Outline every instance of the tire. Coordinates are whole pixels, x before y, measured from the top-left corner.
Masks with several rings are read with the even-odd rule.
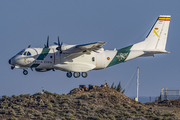
[[[88,72],[82,72],[82,77],[85,78],[86,78],[88,74],[86,73]]]
[[[27,70],[23,70],[23,74],[26,75],[28,74],[28,71]]]
[[[76,78],[80,77],[80,73],[78,72],[74,72],[74,77]]]
[[[72,76],[72,73],[71,72],[67,72],[66,76],[69,78],[73,77]]]

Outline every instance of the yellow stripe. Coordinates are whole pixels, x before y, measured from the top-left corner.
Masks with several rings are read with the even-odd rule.
[[[158,21],[159,20],[163,20],[170,21],[170,17],[159,17]]]

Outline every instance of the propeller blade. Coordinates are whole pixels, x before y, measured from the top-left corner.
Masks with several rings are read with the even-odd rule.
[[[45,45],[44,43],[44,48],[49,48],[49,35],[47,38],[47,44]]]
[[[49,48],[49,35],[47,38],[47,46],[45,47]]]
[[[58,37],[58,44],[60,47],[59,35]]]
[[[58,38],[58,47],[56,48],[59,52],[60,50],[60,53],[62,53],[62,49],[61,48],[63,43],[61,42],[60,44],[59,35]]]

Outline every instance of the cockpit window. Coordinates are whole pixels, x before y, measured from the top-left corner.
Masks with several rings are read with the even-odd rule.
[[[24,51],[23,49],[22,51],[21,51],[16,55],[22,55]]]
[[[25,51],[23,55],[26,55],[27,51],[26,53]]]
[[[27,52],[27,56],[30,56],[32,54],[29,52]]]
[[[26,53],[25,51],[23,55],[28,56],[32,55],[31,54],[28,50]]]

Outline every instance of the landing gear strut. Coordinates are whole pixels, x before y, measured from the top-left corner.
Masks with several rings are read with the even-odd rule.
[[[26,75],[28,74],[28,71],[27,70],[23,70],[23,74]]]
[[[67,72],[66,76],[69,78],[73,77],[72,76],[72,73],[71,72]]]

